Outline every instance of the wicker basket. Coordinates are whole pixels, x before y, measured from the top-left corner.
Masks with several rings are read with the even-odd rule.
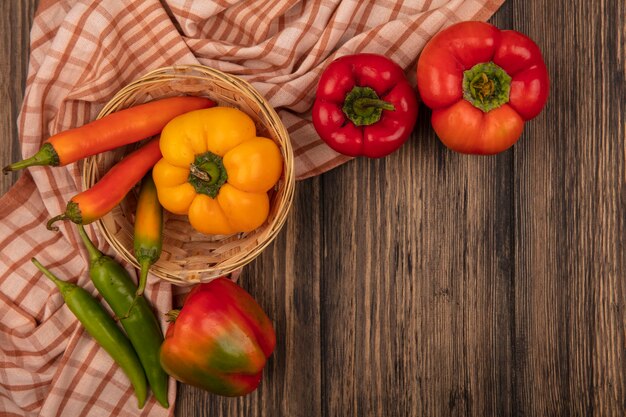
[[[183,95],[195,95],[208,97],[220,105],[236,107],[248,114],[256,122],[258,135],[271,138],[278,144],[283,156],[284,164],[283,173],[275,188],[270,191],[270,213],[265,223],[253,232],[227,236],[211,236],[198,233],[191,226],[186,218],[165,211],[163,247],[161,258],[151,269],[152,274],[179,285],[198,283],[231,273],[253,260],[275,238],[285,221],[292,202],[295,182],[293,152],[287,132],[276,113],[263,97],[244,81],[210,68],[201,66],[173,66],[152,71],[119,91],[100,112],[99,118],[121,109],[159,98]],[[96,223],[107,241],[122,258],[138,267],[133,254],[133,226],[138,191],[136,187],[115,209]],[[90,187],[126,154],[140,145],[136,144],[98,155],[87,159],[83,167],[83,187]]]

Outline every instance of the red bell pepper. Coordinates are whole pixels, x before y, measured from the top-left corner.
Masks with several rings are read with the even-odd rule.
[[[431,121],[436,134],[448,148],[462,153],[477,154],[494,154],[505,150],[517,142],[523,130],[524,123],[538,115],[547,101],[549,90],[548,73],[539,48],[530,38],[518,32],[510,30],[501,30],[485,22],[461,22],[447,28],[432,38],[422,51],[417,68],[417,80],[419,92],[424,103],[433,110]]]
[[[202,388],[210,392],[225,396],[241,396],[254,391],[259,385],[264,367],[275,346],[275,334],[270,320],[249,293],[231,281],[225,278],[218,278],[207,283],[200,284],[193,288],[187,297],[181,310],[174,310],[169,314],[174,321],[169,327],[160,353],[161,363],[166,372],[179,381]]]
[[[400,66],[384,56],[364,53],[340,57],[331,63],[323,73],[318,84],[312,115],[314,126],[321,138],[334,150],[347,156],[365,156],[373,158],[383,157],[398,149],[410,136],[416,121],[418,109],[416,95]]]

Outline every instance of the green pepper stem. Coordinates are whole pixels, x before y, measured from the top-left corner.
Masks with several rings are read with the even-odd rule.
[[[139,284],[136,292],[136,296],[140,296],[144,293],[147,281],[147,277],[148,275],[149,269],[153,262],[148,258],[142,258],[140,261],[140,273]]]
[[[53,231],[59,231],[59,230],[58,226],[53,226],[54,223],[60,220],[64,220],[68,219],[68,216],[64,213],[51,218],[48,222],[47,221],[46,227],[48,230]]]
[[[138,301],[139,297],[142,297],[145,290],[149,268],[152,264],[152,261],[148,258],[143,258],[139,261],[140,265],[140,271],[139,284],[134,297],[125,315],[119,318],[124,319],[129,317],[132,310]]]
[[[170,322],[175,322],[178,317],[180,313],[180,310],[178,309],[172,309],[174,310],[170,310],[166,315],[168,317],[167,321]]]
[[[142,297],[145,290],[149,269],[153,262],[148,258],[143,257],[139,262],[140,264],[140,272],[139,285],[135,293],[135,295],[127,311],[124,316],[118,318],[122,320],[129,317],[132,310],[136,304],[139,298]]]
[[[35,258],[31,258],[31,262],[47,277],[55,284],[62,294],[64,294],[73,289],[75,285],[62,280],[57,277],[45,267]]]
[[[378,99],[364,98],[359,98],[354,101],[354,110],[361,114],[365,114],[369,112],[369,108],[380,108],[384,110],[388,110],[391,111],[395,110],[394,105],[383,100]]]
[[[91,265],[103,256],[103,255],[95,246],[89,238],[86,233],[83,224],[77,225],[79,234],[88,252]]]
[[[228,176],[221,157],[209,151],[205,153],[196,155],[194,161],[190,166],[190,173],[188,177],[188,182],[193,186],[197,193],[201,193],[207,195],[212,198],[216,198],[222,185],[227,181]]]
[[[344,104],[342,109],[347,118],[357,126],[371,125],[377,123],[382,116],[382,110],[395,111],[394,105],[379,98],[378,94],[371,87],[364,87],[356,86],[345,96]]]
[[[115,316],[115,320],[117,321],[126,319],[129,317],[130,317],[131,312],[135,306],[138,300],[141,296],[142,295],[135,295],[126,313],[122,316],[121,317]]]
[[[43,166],[47,165],[52,166],[59,166],[59,156],[50,143],[45,143],[36,154],[29,158],[16,162],[5,167],[2,170],[5,175],[12,171],[20,170],[32,166]]]
[[[48,230],[54,231],[58,231],[60,229],[52,224],[56,222],[56,221],[68,219],[77,224],[82,224],[83,220],[81,210],[79,205],[75,202],[70,200],[67,205],[65,212],[61,214],[54,217],[48,221],[46,226]]]
[[[464,72],[462,87],[463,87],[463,97],[474,106],[484,112],[488,112],[508,103],[509,99],[511,81],[511,77],[500,67],[492,62],[477,64],[470,69]]]

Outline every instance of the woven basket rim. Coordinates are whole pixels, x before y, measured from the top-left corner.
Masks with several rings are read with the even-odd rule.
[[[283,156],[284,168],[280,183],[282,187],[274,202],[276,213],[269,223],[263,225],[255,244],[250,248],[244,248],[234,255],[216,265],[209,265],[205,268],[184,269],[184,273],[164,269],[157,263],[149,270],[152,274],[178,285],[189,285],[210,280],[231,273],[252,261],[275,239],[287,219],[293,200],[295,185],[294,156],[289,135],[276,111],[250,83],[237,77],[203,65],[174,65],[158,68],[148,72],[123,87],[107,102],[98,115],[98,119],[120,109],[139,92],[146,88],[184,80],[225,84],[239,95],[257,105],[261,113],[259,117],[271,124],[265,126],[269,131],[273,131],[277,136],[276,140]],[[139,265],[130,249],[125,247],[109,230],[104,221],[113,214],[109,214],[95,222],[109,245],[123,258],[138,269]],[[96,181],[97,169],[96,155],[86,160],[82,168],[82,189],[87,189]]]

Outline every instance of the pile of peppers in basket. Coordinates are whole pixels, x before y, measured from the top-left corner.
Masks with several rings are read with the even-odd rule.
[[[188,216],[192,226],[202,233],[227,234],[250,231],[263,224],[269,212],[268,192],[280,178],[283,164],[279,148],[272,140],[257,136],[255,124],[248,115],[234,108],[215,107],[212,101],[199,97],[175,97],[155,101],[116,112],[83,126],[50,137],[34,156],[6,167],[4,173],[37,165],[62,166],[92,155],[145,139],[145,143],[114,166],[92,187],[72,197],[63,213],[51,219],[47,225],[49,230],[59,230],[53,223],[67,219],[77,224],[78,233],[89,256],[89,275],[94,286],[115,316],[111,317],[100,302],[83,288],[60,279],[33,257],[34,265],[57,286],[65,302],[87,331],[105,350],[127,375],[136,395],[139,409],[144,407],[150,389],[161,406],[168,408],[168,374],[179,380],[225,396],[245,395],[257,388],[267,359],[274,349],[275,335],[271,322],[253,298],[241,288],[224,277],[199,285],[191,291],[182,309],[168,312],[172,323],[165,339],[158,319],[143,294],[149,268],[160,258],[163,238],[163,209]],[[140,182],[134,225],[134,254],[140,267],[138,285],[123,266],[96,248],[83,226],[102,217],[116,206],[135,185]]]
[[[270,203],[268,192],[274,187],[282,174],[283,160],[279,147],[273,140],[257,136],[256,126],[251,118],[240,110],[228,107],[215,107],[212,101],[199,97],[176,97],[159,100],[122,110],[80,127],[63,132],[49,138],[34,156],[3,168],[4,173],[36,165],[61,166],[89,156],[158,135],[124,158],[110,169],[95,185],[71,198],[64,212],[50,219],[47,224],[49,230],[58,230],[54,222],[68,219],[77,224],[86,225],[102,217],[118,205],[133,187],[151,170],[158,201],[167,210],[175,214],[187,215],[193,228],[202,233],[224,235],[251,231],[262,225],[269,215]]]
[[[538,115],[546,103],[549,90],[548,73],[538,46],[524,34],[510,30],[500,30],[494,26],[483,22],[461,22],[446,28],[431,39],[421,53],[417,67],[417,85],[421,99],[432,111],[431,123],[440,140],[449,148],[460,153],[477,154],[496,154],[512,146],[521,136],[524,123]],[[363,53],[341,57],[330,63],[320,77],[312,114],[313,124],[321,139],[337,152],[350,156],[383,157],[398,149],[409,137],[415,124],[418,111],[416,95],[399,66],[384,56]]]

